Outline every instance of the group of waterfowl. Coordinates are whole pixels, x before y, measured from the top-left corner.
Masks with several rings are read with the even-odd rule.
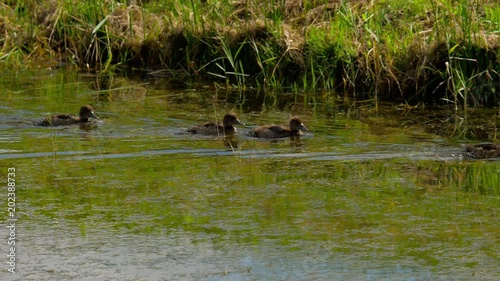
[[[270,139],[301,136],[302,131],[308,131],[299,117],[295,116],[290,119],[288,126],[268,125],[259,126],[249,132],[249,135],[253,137]],[[231,135],[236,133],[236,129],[233,125],[244,125],[237,117],[235,113],[228,113],[223,117],[222,123],[209,122],[195,126],[187,130],[188,133],[207,135]],[[97,119],[97,116],[94,114],[93,109],[90,105],[85,105],[80,108],[79,116],[68,114],[63,114],[53,115],[34,123],[38,126],[59,126],[75,124],[82,124],[89,123],[91,118]],[[478,158],[489,158],[500,157],[500,144],[484,143],[486,144],[465,145],[466,154],[471,157]]]
[[[302,132],[300,131],[309,131],[304,125],[299,117],[295,116],[290,119],[289,126],[267,125],[260,126],[250,131],[249,135],[253,137],[270,139],[301,136]],[[228,135],[236,133],[236,129],[233,125],[244,125],[237,117],[234,113],[227,113],[222,120],[222,124],[219,123],[209,122],[189,128],[188,132],[196,134],[211,135]]]
[[[303,131],[308,131],[299,117],[295,116],[290,119],[289,126],[267,125],[257,127],[250,132],[250,136],[261,138],[266,138],[271,139],[276,138],[295,137],[301,135]],[[228,113],[223,117],[222,123],[209,122],[195,126],[187,130],[189,133],[205,135],[232,135],[237,131],[234,125],[244,125],[244,123],[240,121],[234,113]],[[52,115],[42,120],[35,122],[35,125],[40,126],[61,126],[75,124],[85,124],[90,122],[89,118],[98,119],[90,105],[85,105],[80,108],[79,117],[72,114],[62,114]]]

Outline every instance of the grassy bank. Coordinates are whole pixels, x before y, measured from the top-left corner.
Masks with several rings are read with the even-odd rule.
[[[286,1],[282,0],[260,1],[199,0],[147,1],[85,1],[53,0],[38,4],[33,1],[12,1],[0,3],[0,58],[4,65],[21,67],[74,66],[96,71],[139,70],[152,76],[164,77],[183,84],[215,82],[218,86],[242,89],[250,87],[285,88],[294,91],[314,91],[358,96],[367,93],[374,98],[401,101],[413,104],[424,101],[453,103],[462,106],[497,105],[500,101],[499,57],[500,5],[491,0],[466,1],[460,0],[407,1],[403,0],[371,1]]]

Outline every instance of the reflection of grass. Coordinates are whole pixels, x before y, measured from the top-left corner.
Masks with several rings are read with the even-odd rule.
[[[389,106],[382,104],[378,105],[377,112],[373,111],[374,105],[365,106],[361,106],[359,102],[352,102],[352,109],[348,113],[355,119],[369,125],[371,130],[375,130],[379,133],[392,130],[399,130],[403,127],[415,132],[418,132],[423,130],[429,133],[462,139],[471,139],[496,142],[498,140],[499,120],[498,109],[471,108],[455,110],[455,106],[432,107],[429,109],[417,107],[413,108],[408,108],[404,105],[399,105],[396,111],[394,106]]]
[[[499,224],[489,223],[497,215],[500,180],[496,162],[452,162],[420,161],[416,163],[402,159],[375,161],[315,161],[285,158],[243,159],[235,161],[234,157],[202,157],[191,155],[160,155],[120,159],[68,160],[55,158],[27,159],[18,162],[25,188],[19,190],[19,198],[23,198],[23,221],[35,227],[37,223],[60,221],[76,229],[83,235],[89,235],[97,230],[116,231],[123,235],[127,233],[160,235],[181,229],[188,235],[205,235],[217,243],[236,243],[246,245],[272,244],[294,250],[308,243],[319,243],[332,254],[371,253],[389,260],[399,260],[411,256],[424,264],[435,265],[455,256],[448,249],[457,254],[472,252],[468,241],[493,246],[485,237],[491,237],[500,231]],[[495,257],[494,246],[480,250],[487,256]],[[474,269],[477,256],[469,254],[470,267]],[[39,174],[36,165],[43,165],[45,173]]]
[[[481,195],[488,194],[500,196],[500,176],[497,165],[493,162],[472,161],[474,162],[462,164],[450,164],[440,168],[440,178],[442,178],[443,184],[447,186],[451,185],[459,189]]]
[[[297,227],[303,235],[327,227],[326,222],[330,222],[329,231],[342,232],[355,228],[389,227],[385,221],[389,220],[402,225],[408,216],[420,216],[429,220],[433,219],[431,210],[441,210],[445,219],[453,218],[456,209],[471,210],[479,206],[486,215],[496,208],[495,199],[500,193],[498,189],[499,177],[494,163],[476,161],[468,163],[421,162],[417,165],[377,161],[338,163],[309,162],[305,160],[264,160],[260,161],[240,159],[236,164],[233,157],[213,158],[187,158],[183,163],[175,158],[154,157],[146,159],[124,159],[70,162],[59,160],[46,167],[48,177],[32,177],[27,173],[27,184],[40,187],[22,191],[30,206],[41,211],[33,213],[34,217],[43,216],[72,220],[92,218],[95,224],[125,226],[141,232],[141,220],[180,227],[197,228],[209,223],[223,228],[225,221],[246,225],[256,223],[262,228],[276,227],[283,231]],[[124,163],[134,161],[134,173],[128,173]],[[296,227],[291,223],[301,222]],[[391,219],[386,214],[394,214]]]

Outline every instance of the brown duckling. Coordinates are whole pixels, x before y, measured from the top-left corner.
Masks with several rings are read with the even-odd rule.
[[[467,145],[465,147],[466,152],[468,156],[481,159],[484,158],[491,158],[500,157],[500,144],[486,143],[485,144]]]
[[[275,138],[294,137],[302,135],[301,129],[303,131],[309,131],[304,125],[299,117],[296,116],[291,118],[288,127],[282,126],[272,125],[268,125],[260,126],[256,128],[250,132],[250,136],[260,138]]]
[[[40,126],[59,126],[75,124],[79,124],[88,123],[90,118],[98,119],[98,117],[94,114],[93,109],[90,105],[86,105],[81,107],[79,113],[79,117],[71,114],[65,114],[53,115],[35,123],[35,125]]]
[[[226,135],[233,134],[237,131],[234,125],[244,125],[237,117],[235,113],[228,113],[223,117],[222,124],[218,123],[210,122],[195,126],[187,130],[189,132],[194,134],[211,135]]]

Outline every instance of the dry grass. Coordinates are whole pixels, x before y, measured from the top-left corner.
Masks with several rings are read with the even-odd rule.
[[[3,61],[22,52],[28,62],[47,61],[52,64],[64,62],[99,71],[120,68],[135,68],[159,75],[187,81],[219,81],[222,77],[228,87],[243,87],[247,84],[260,86],[291,87],[297,90],[308,90],[346,91],[355,95],[369,93],[377,98],[385,97],[411,103],[424,100],[484,104],[479,97],[472,98],[466,94],[474,87],[497,89],[498,85],[491,82],[498,80],[500,68],[497,56],[499,49],[500,9],[495,1],[485,0],[469,3],[465,1],[414,1],[410,3],[400,0],[362,2],[358,1],[244,1],[215,0],[201,1],[182,0],[170,1],[131,1],[128,7],[113,0],[75,3],[63,0],[51,0],[38,5],[31,3],[23,7],[1,4],[0,31],[4,36],[0,44]],[[488,104],[498,104],[498,94],[493,94],[494,98],[488,98]],[[46,60],[47,55],[55,60]]]

